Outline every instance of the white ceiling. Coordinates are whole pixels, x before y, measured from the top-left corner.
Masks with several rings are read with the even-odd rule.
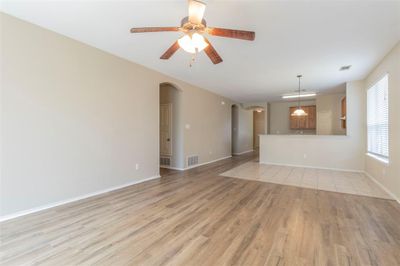
[[[297,89],[297,74],[303,74],[302,87],[309,90],[320,91],[334,87],[346,81],[362,79],[400,39],[400,1],[230,1],[212,0],[208,1],[205,17],[209,26],[249,30],[256,31],[256,40],[252,42],[216,37],[208,37],[224,60],[220,65],[213,65],[202,52],[193,67],[189,68],[190,55],[180,50],[168,61],[160,60],[160,55],[182,34],[173,32],[159,33],[132,34],[128,31],[131,27],[152,26],[179,26],[181,18],[187,15],[187,4],[186,0],[176,1],[24,1],[1,1],[1,10],[7,13],[119,56],[241,102],[261,101],[269,99],[276,99],[279,95]],[[341,72],[337,70],[344,65],[353,65],[349,71]]]

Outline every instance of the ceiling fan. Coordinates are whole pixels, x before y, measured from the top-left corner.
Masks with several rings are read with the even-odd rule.
[[[255,38],[255,32],[239,30],[207,27],[206,21],[203,18],[206,4],[198,0],[189,0],[189,16],[182,19],[180,27],[150,27],[132,28],[130,33],[160,32],[179,31],[184,33],[184,36],[179,39],[170,47],[166,51],[160,58],[166,60],[168,59],[180,48],[189,53],[195,54],[203,50],[210,59],[215,64],[221,63],[223,60],[211,44],[207,38],[202,35],[207,34],[222,37],[232,38],[253,41]]]

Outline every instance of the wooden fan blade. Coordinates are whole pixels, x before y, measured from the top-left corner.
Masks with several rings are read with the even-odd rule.
[[[165,32],[174,31],[178,31],[181,29],[178,27],[142,27],[140,28],[133,28],[129,31],[132,33],[137,33],[154,32]]]
[[[206,30],[208,34],[221,37],[233,38],[252,41],[255,39],[255,32],[250,31],[238,30],[229,29],[217,28],[207,28]]]
[[[206,6],[206,4],[199,0],[189,0],[189,12],[188,21],[194,24],[201,24],[204,14]]]
[[[212,64],[217,64],[222,62],[223,61],[222,59],[214,48],[208,40],[207,38],[204,38],[206,42],[208,45],[204,50],[207,55],[211,60],[214,63]]]
[[[176,41],[172,46],[168,48],[164,54],[159,58],[162,59],[166,60],[170,58],[180,47],[178,43],[178,41]]]

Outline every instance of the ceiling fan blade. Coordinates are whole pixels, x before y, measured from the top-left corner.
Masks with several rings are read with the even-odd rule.
[[[208,40],[207,38],[204,38],[206,42],[208,45],[204,50],[207,55],[211,60],[214,63],[212,64],[217,64],[222,62],[223,61],[219,54],[217,52]]]
[[[178,27],[142,27],[140,28],[131,28],[130,32],[133,33],[137,33],[154,32],[162,32],[167,31],[165,32],[174,31],[178,31],[181,29]]]
[[[178,43],[178,41],[176,41],[172,46],[168,48],[164,54],[159,58],[162,59],[166,60],[170,58],[180,47]]]
[[[208,34],[221,37],[233,38],[252,41],[255,39],[255,32],[250,31],[238,30],[229,29],[217,28],[207,28],[206,30]]]
[[[201,24],[204,14],[206,6],[206,4],[201,1],[197,0],[189,0],[189,22],[193,23],[194,24]]]

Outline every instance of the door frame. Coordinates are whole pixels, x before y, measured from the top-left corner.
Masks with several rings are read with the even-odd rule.
[[[160,114],[161,112],[161,106],[168,106],[169,110],[169,116],[168,121],[169,119],[169,128],[170,148],[170,152],[169,154],[165,154],[161,152],[161,148],[160,151],[160,156],[167,156],[172,157],[173,151],[172,152],[173,147],[172,132],[172,122],[173,124],[172,117],[173,107],[172,103],[162,103],[164,104],[160,104]],[[160,129],[160,133],[159,131],[160,141],[160,145],[161,143],[161,126]],[[160,125],[161,123],[161,114],[160,116]]]

